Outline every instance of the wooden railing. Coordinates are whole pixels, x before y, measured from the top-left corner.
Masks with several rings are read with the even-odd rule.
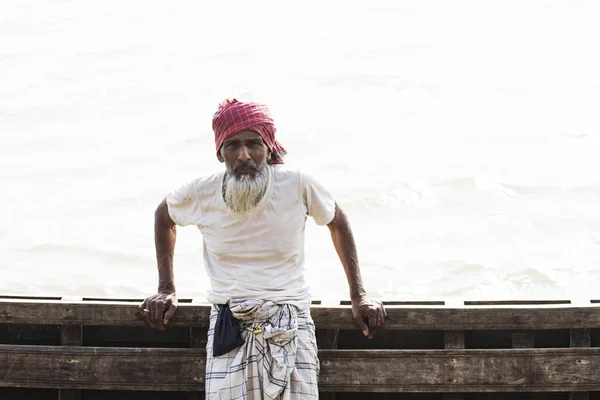
[[[440,398],[459,399],[461,394],[499,392],[526,393],[561,392],[572,399],[590,399],[590,392],[600,392],[600,305],[597,300],[575,305],[567,301],[530,303],[522,302],[464,302],[450,307],[441,302],[396,302],[387,306],[388,321],[373,340],[365,339],[355,327],[349,305],[331,306],[313,305],[311,311],[317,330],[321,368],[319,386],[324,398],[345,399],[353,392],[370,393],[362,398],[377,398],[376,393],[439,393]],[[137,315],[138,301],[116,301],[0,298],[0,397],[31,392],[8,388],[29,388],[58,389],[58,392],[38,391],[38,398],[99,398],[96,391],[128,391],[129,399],[137,391],[163,391],[165,398],[182,398],[172,392],[186,392],[189,398],[203,398],[206,332],[210,306],[182,300],[172,323],[162,332],[147,328]],[[592,393],[592,399],[600,398],[600,394]]]

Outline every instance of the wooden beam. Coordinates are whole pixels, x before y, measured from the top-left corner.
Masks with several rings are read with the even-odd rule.
[[[452,308],[440,307],[390,306],[386,308],[388,317],[383,329],[400,330],[488,330],[600,328],[600,305],[580,306],[579,307],[550,305],[551,306],[530,306],[464,307]],[[137,315],[137,304],[118,302],[91,303],[86,301],[69,303],[58,301],[19,301],[0,299],[0,323],[16,324],[142,326],[144,322]],[[311,313],[318,329],[357,329],[349,306],[328,307],[316,305],[311,307]],[[180,304],[173,320],[169,326],[207,327],[210,311],[210,305]],[[489,318],[492,311],[495,318]]]
[[[324,392],[336,391],[437,393],[462,392],[563,392],[600,390],[600,348],[564,348],[558,349],[445,350],[322,350],[318,353],[321,360],[320,390]],[[28,387],[70,389],[113,390],[188,391],[202,391],[204,381],[205,351],[201,349],[121,348],[30,346],[0,345],[0,387]]]
[[[350,391],[445,392],[554,392],[569,391],[573,388],[600,388],[600,371],[596,370],[600,365],[600,349],[577,349],[583,353],[570,353],[576,349],[504,349],[500,350],[416,350],[322,352],[323,362],[321,387],[325,390]],[[371,379],[365,380],[366,375]],[[357,386],[354,382],[360,382]]]

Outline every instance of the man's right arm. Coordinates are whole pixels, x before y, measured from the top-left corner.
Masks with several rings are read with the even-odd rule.
[[[174,280],[173,263],[174,250],[176,241],[176,225],[169,215],[166,198],[159,205],[155,212],[155,244],[159,278],[158,293],[147,298],[139,307],[140,312],[144,315],[146,323],[151,327],[163,330],[165,325],[169,323],[173,316],[177,307],[177,300]]]

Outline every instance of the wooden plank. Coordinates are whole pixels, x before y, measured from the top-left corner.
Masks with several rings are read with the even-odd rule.
[[[102,303],[47,301],[40,302],[28,301],[10,301],[0,299],[0,323],[75,325],[144,326],[145,322],[138,315],[138,304],[133,304],[126,302],[100,302]],[[170,326],[207,326],[210,309],[209,305],[198,305],[185,304],[179,305],[175,320],[171,322]]]
[[[600,348],[567,348],[563,349],[444,350],[320,350],[319,355],[321,362],[320,390],[324,392],[338,391],[435,393],[462,392],[564,392],[600,390]],[[204,381],[205,349],[116,348],[29,346],[0,345],[0,386],[72,389],[172,391],[202,391]]]
[[[470,307],[448,308],[444,307],[386,306],[388,316],[384,329],[399,330],[480,330],[600,328],[600,306],[591,304],[587,306],[544,306],[528,307],[524,306]],[[17,324],[93,325],[143,326],[144,322],[137,316],[137,304],[118,302],[104,302],[100,303],[47,301],[17,301],[0,299],[0,323]],[[328,307],[316,305],[311,307],[311,313],[318,329],[356,329],[349,306]],[[169,326],[207,326],[210,312],[210,305],[180,304],[174,319]],[[490,318],[490,312],[494,313],[494,318]]]
[[[385,391],[408,392],[540,392],[544,391],[551,392],[571,391],[573,388],[595,390],[600,387],[600,349],[504,349],[502,350],[442,350],[348,351],[342,352],[322,351],[322,378],[319,383],[324,390],[374,392]],[[581,351],[581,353],[570,353],[574,351]]]

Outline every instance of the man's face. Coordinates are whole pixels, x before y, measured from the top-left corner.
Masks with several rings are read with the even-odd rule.
[[[259,134],[250,130],[243,130],[226,139],[217,155],[219,161],[225,163],[229,172],[233,174],[236,179],[246,176],[254,178],[270,156],[268,148]]]

